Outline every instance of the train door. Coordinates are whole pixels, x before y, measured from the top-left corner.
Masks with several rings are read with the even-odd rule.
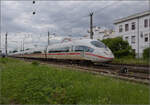
[[[84,46],[80,45],[76,46],[75,47],[75,52],[79,52],[80,53],[80,57],[83,58],[85,55],[85,50]]]
[[[84,59],[83,56],[84,58],[84,53],[82,47],[78,45],[76,46],[72,46],[72,51],[71,58],[74,59],[79,60],[83,60]]]
[[[85,50],[81,51],[80,55],[83,57],[85,56],[85,51],[83,51]]]

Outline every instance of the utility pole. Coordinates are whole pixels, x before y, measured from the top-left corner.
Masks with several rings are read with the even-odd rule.
[[[7,37],[8,35],[6,31],[5,38],[5,51],[7,57]]]
[[[49,30],[48,32],[48,45],[50,45],[49,37],[50,35]]]
[[[22,41],[20,41],[20,52],[22,52]]]
[[[1,32],[0,35],[0,54],[2,52],[1,43]]]
[[[140,58],[140,54],[139,49],[140,44],[139,43],[140,43],[139,39],[140,41],[139,36],[139,18],[138,16],[137,23],[137,33],[138,37],[137,35],[138,39],[138,59]]]
[[[149,12],[150,10],[150,0],[149,1]]]
[[[27,37],[24,37],[22,41],[22,45],[23,49],[22,48],[23,52],[23,56],[24,55],[25,49],[25,38]]]
[[[149,10],[147,11],[150,11],[150,0],[149,1],[149,6],[148,4],[149,8],[148,7]],[[150,38],[149,39],[149,48],[150,46]],[[150,37],[150,33],[149,32],[149,37]],[[150,31],[150,26],[149,29]],[[150,21],[150,19],[148,20]],[[150,24],[150,22],[148,23]]]
[[[23,39],[21,42],[21,54],[23,57],[23,52],[22,54],[23,50]]]
[[[91,12],[90,15],[90,38],[93,39],[93,12]]]
[[[1,28],[0,29],[0,53],[2,53],[2,45],[1,38],[2,40]],[[1,6],[0,8],[0,16],[1,14]],[[1,0],[0,1],[0,7],[1,5]],[[1,18],[0,20],[1,22]]]
[[[23,40],[23,55],[24,53],[24,38]]]

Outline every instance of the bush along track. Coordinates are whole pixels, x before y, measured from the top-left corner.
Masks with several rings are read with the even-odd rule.
[[[69,69],[58,68],[46,65],[42,65],[38,62],[36,62],[28,63],[23,61],[11,59],[6,59],[8,58],[2,59],[0,57],[0,66],[2,67],[1,72],[1,82],[0,91],[1,95],[0,100],[0,104],[149,104],[149,87],[146,85],[138,84],[120,80],[104,76],[99,76],[88,73],[76,71],[71,71],[73,70]]]

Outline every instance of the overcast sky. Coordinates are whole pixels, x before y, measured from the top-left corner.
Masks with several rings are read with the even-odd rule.
[[[64,37],[71,35],[74,37],[81,37],[85,35],[89,27],[89,14],[90,12],[94,12],[93,18],[94,24],[94,26],[97,26],[110,28],[114,28],[113,23],[115,19],[118,19],[136,13],[148,10],[149,8],[149,4],[148,0],[132,0],[120,1],[116,0],[112,1],[109,0],[105,1],[48,1],[44,1],[40,0],[42,1],[36,1],[34,5],[31,1],[2,1],[1,4],[1,26],[2,44],[3,42],[2,47],[4,46],[4,36],[7,31],[8,33],[8,40],[9,44],[8,45],[9,49],[16,49],[17,47],[21,47],[21,42],[24,38],[26,48],[30,47],[34,47],[36,45],[45,46],[45,45],[47,41],[47,32],[49,29],[50,33],[56,33],[55,38],[53,37],[51,41],[52,42],[60,40]],[[34,16],[32,13],[34,10],[36,13]]]

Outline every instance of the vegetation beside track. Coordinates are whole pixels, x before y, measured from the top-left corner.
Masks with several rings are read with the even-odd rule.
[[[117,64],[115,63],[120,64],[128,64],[135,65],[133,64],[138,65],[147,65],[147,67],[150,63],[150,61],[148,59],[144,59],[140,58],[142,59],[133,58],[129,58],[125,57],[127,58],[116,58],[111,62],[113,63]]]
[[[150,48],[146,48],[143,53],[143,59],[142,57],[139,59],[137,59],[135,55],[136,55],[135,53],[127,41],[124,41],[121,37],[118,37],[114,38],[110,38],[102,40],[102,42],[106,44],[111,50],[113,53],[115,57],[115,58],[112,63],[125,64],[129,64],[133,65],[131,64],[135,65],[133,64],[142,65],[149,65],[150,57]]]
[[[123,40],[122,37],[117,37],[115,38],[110,38],[102,40],[102,42],[106,44],[111,50],[113,53],[116,59],[117,58],[131,57],[134,58],[135,57],[135,53],[133,49],[132,51],[132,49],[128,42]]]
[[[110,77],[93,75],[89,73],[82,72],[76,71],[69,69],[58,68],[46,65],[42,65],[38,62],[31,62],[33,63],[26,62],[19,60],[4,58],[0,58],[0,69],[1,73],[0,74],[1,80],[0,91],[1,95],[0,100],[0,104],[61,104],[116,104],[149,104],[149,86],[135,83],[131,83],[126,81],[118,80]]]

